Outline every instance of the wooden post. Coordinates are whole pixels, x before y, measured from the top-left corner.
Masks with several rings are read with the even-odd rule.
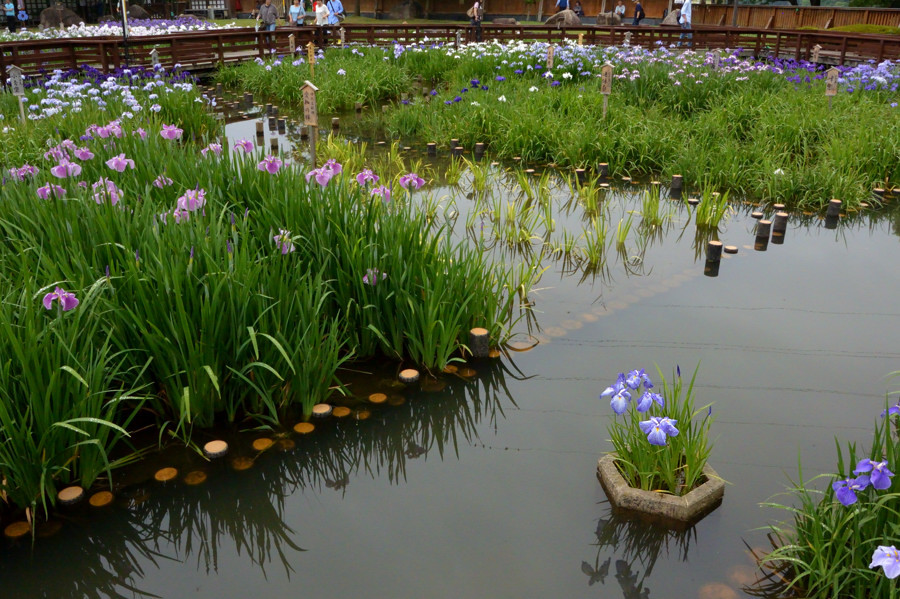
[[[489,333],[487,329],[481,328],[472,328],[469,333],[469,348],[473,356],[473,357],[480,358],[487,357],[489,352]]]
[[[839,199],[831,199],[827,207],[826,213],[826,217],[839,217],[842,206],[842,201]]]
[[[304,125],[309,128],[310,146],[310,150],[312,167],[316,168],[316,141],[318,126],[318,121],[316,97],[317,87],[307,80],[301,88],[303,97],[304,117]]]
[[[721,258],[723,246],[722,242],[717,240],[710,240],[707,245],[707,261],[712,262],[718,262]]]
[[[24,100],[25,93],[24,88],[24,81],[21,68],[15,65],[10,65],[7,69],[10,81],[10,85],[12,92],[17,98],[19,106],[20,118],[21,122],[25,123]]]
[[[607,113],[608,102],[608,98],[611,92],[612,76],[613,68],[611,64],[607,62],[601,68],[601,89],[600,91],[603,96],[603,109],[602,116],[604,120]]]
[[[307,45],[307,49],[308,59],[310,71],[310,79],[314,78],[314,67],[316,59],[315,51],[316,47],[314,43],[311,40]]]
[[[826,87],[825,94],[828,99],[829,111],[832,107],[832,98],[837,94],[839,71],[835,66],[826,71],[825,81],[826,83]]]
[[[288,37],[289,45],[289,50],[292,56],[295,53],[296,49],[296,39],[295,34],[291,33]]]

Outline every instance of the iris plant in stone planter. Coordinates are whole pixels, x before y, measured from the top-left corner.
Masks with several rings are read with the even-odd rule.
[[[678,367],[670,383],[660,374],[660,388],[655,387],[649,375],[642,369],[619,374],[617,380],[600,395],[601,399],[608,399],[615,416],[607,431],[615,451],[600,459],[599,476],[612,504],[618,507],[647,513],[669,521],[690,522],[695,521],[716,507],[724,494],[724,483],[707,463],[711,448],[708,435],[712,419],[711,403],[694,410],[693,392],[696,370],[686,388]]]

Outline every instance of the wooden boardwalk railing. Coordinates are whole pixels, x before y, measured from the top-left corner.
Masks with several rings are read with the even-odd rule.
[[[203,70],[266,56],[273,50],[280,55],[289,54],[289,36],[293,34],[295,47],[301,51],[310,40],[319,47],[340,45],[340,34],[336,28],[326,30],[315,27],[285,28],[270,33],[258,32],[248,28],[129,38],[127,46],[121,38],[77,38],[0,43],[0,72],[5,73],[8,66],[17,65],[27,74],[91,66],[107,72],[126,66],[151,66],[151,50],[156,49],[162,67],[171,68],[177,64],[186,70]],[[839,33],[697,26],[692,31],[694,49],[742,48],[756,56],[774,55],[810,60],[814,46],[820,45],[820,61],[840,64],[868,60],[900,59],[900,37]],[[540,26],[506,26],[484,25],[482,31],[484,41],[526,40],[559,43],[581,39],[585,45],[623,45],[630,32],[630,43],[647,48],[678,43],[682,30],[676,27],[603,27],[585,26],[559,29]],[[382,44],[401,43],[456,44],[457,34],[463,42],[474,42],[475,29],[464,25],[352,25],[343,27],[345,43]]]
[[[822,29],[847,25],[860,24],[900,27],[900,12],[896,9],[832,7],[746,5],[742,5],[738,7],[737,26],[758,29],[798,29],[802,27],[810,27]],[[694,3],[692,17],[694,24],[716,25],[720,26],[731,25],[733,18],[733,7],[728,5],[698,4]]]

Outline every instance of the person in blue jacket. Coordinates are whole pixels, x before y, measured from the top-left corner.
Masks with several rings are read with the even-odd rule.
[[[340,23],[344,17],[344,8],[340,0],[327,0],[326,5],[329,11],[328,24],[334,25]]]

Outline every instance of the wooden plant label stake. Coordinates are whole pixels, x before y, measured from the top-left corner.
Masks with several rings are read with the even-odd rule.
[[[716,52],[714,56],[714,67],[715,69],[719,69],[721,60],[721,56],[719,52]]]
[[[344,48],[346,44],[346,32],[345,30],[342,26],[339,30],[340,39],[341,47]]]
[[[825,80],[826,85],[825,94],[828,98],[829,106],[829,110],[831,109],[832,101],[832,97],[837,94],[838,86],[838,81],[839,71],[835,66],[826,71]]]
[[[151,62],[154,68],[160,66],[159,54],[157,49],[153,48],[150,53]]]
[[[629,46],[631,45],[632,32],[629,31],[624,33],[624,45]]]
[[[821,44],[817,44],[813,46],[811,56],[811,61],[814,63],[818,63],[819,61],[820,52],[822,48]]]
[[[456,32],[456,46],[459,47],[462,45],[462,31],[458,29]]]
[[[605,119],[607,111],[608,102],[608,98],[611,93],[612,78],[613,72],[613,66],[607,62],[601,68],[601,89],[600,91],[603,96],[603,118]]]
[[[316,169],[316,140],[318,129],[318,121],[316,97],[317,87],[307,80],[301,88],[303,97],[304,119],[304,124],[309,128],[310,148],[312,167]]]
[[[313,78],[314,76],[314,67],[316,60],[316,56],[315,52],[316,48],[314,43],[311,40],[307,45],[308,60],[310,68],[310,77]]]
[[[547,60],[546,67],[548,70],[553,68],[554,58],[554,53],[555,51],[554,46],[550,45],[547,52]]]
[[[8,67],[8,71],[10,82],[11,92],[17,97],[20,110],[20,120],[24,123],[25,121],[24,104],[24,97],[25,93],[23,73],[20,67],[13,65]]]
[[[579,46],[583,46],[583,41],[584,35],[583,33],[579,33],[578,36],[578,44]]]
[[[289,50],[292,55],[295,53],[296,49],[296,39],[294,34],[293,33],[288,36],[289,44]]]

